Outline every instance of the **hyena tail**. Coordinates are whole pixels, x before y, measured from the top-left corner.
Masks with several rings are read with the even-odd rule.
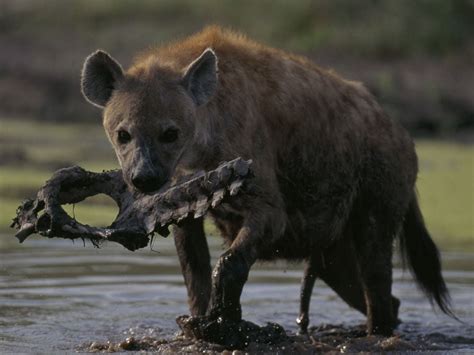
[[[442,275],[441,268],[441,262],[439,252],[428,231],[425,225],[424,220],[417,201],[416,194],[414,194],[404,221],[403,228],[400,238],[400,246],[402,258],[404,265],[408,265],[415,277],[417,282],[429,299],[432,304],[434,300],[441,310],[446,314],[454,318],[457,318],[451,309],[449,293]]]

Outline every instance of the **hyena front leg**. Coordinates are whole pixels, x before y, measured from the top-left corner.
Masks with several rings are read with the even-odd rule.
[[[268,214],[269,208],[265,209],[259,208],[256,202],[253,207],[245,212],[241,226],[237,235],[228,249],[220,256],[212,273],[212,288],[209,308],[205,317],[178,317],[177,321],[186,336],[221,344],[232,347],[242,347],[249,342],[251,337],[259,333],[259,327],[254,324],[242,320],[242,313],[240,301],[242,290],[247,279],[251,267],[257,259],[259,252],[259,247],[270,241],[262,238],[271,238],[278,230],[281,234],[283,229],[278,227],[280,221],[286,220],[279,215],[275,217]]]
[[[202,315],[206,314],[209,302],[211,291],[211,273],[210,256],[207,242],[204,231],[202,218],[198,219],[189,218],[178,227],[174,227],[174,239],[181,267],[188,293],[188,299],[191,315]]]

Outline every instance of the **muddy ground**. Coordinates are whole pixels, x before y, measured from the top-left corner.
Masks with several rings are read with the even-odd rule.
[[[416,335],[406,334],[396,331],[393,337],[373,336],[366,336],[364,325],[350,327],[328,324],[310,328],[308,335],[298,335],[291,333],[286,333],[281,326],[274,324],[267,324],[263,329],[268,331],[271,341],[262,343],[254,341],[242,349],[227,348],[219,345],[206,342],[193,340],[180,335],[173,338],[160,339],[159,334],[146,336],[140,338],[128,337],[118,342],[94,342],[81,346],[76,350],[88,352],[116,352],[131,351],[135,352],[188,353],[222,354],[267,353],[292,354],[297,353],[346,353],[400,351],[433,351],[454,350],[448,344],[458,341],[460,339],[451,339],[439,333]],[[474,339],[463,339],[463,343],[474,343]]]

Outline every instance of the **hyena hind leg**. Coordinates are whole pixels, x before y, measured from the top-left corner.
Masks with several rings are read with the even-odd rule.
[[[349,235],[335,243],[332,247],[327,249],[322,256],[322,260],[324,260],[318,268],[320,278],[332,289],[351,307],[357,310],[367,316],[367,308],[364,284],[359,265],[359,259],[351,236]],[[395,297],[391,295],[392,311],[393,316],[397,319],[400,301]]]
[[[307,261],[305,268],[301,286],[300,297],[300,310],[299,315],[296,321],[300,329],[298,334],[306,334],[309,322],[309,309],[311,297],[314,285],[317,278],[317,274],[316,272],[317,266],[314,258],[310,257]]]
[[[392,335],[394,329],[398,322],[397,316],[398,311],[399,301],[391,295],[392,279],[392,238],[386,234],[381,234],[369,227],[366,233],[366,248],[360,248],[358,252],[360,260],[361,270],[367,310],[367,334],[378,334],[388,336]]]
[[[355,249],[351,237],[337,242],[318,256],[314,255],[310,257],[307,261],[302,281],[300,297],[300,310],[299,315],[296,321],[300,329],[298,334],[306,334],[309,323],[309,310],[311,297],[315,282],[318,277],[320,278],[331,288],[351,307],[357,310],[367,316],[367,302],[365,290],[359,264],[358,256]],[[401,302],[395,297],[391,296],[392,315],[394,322],[393,327],[399,323],[398,316],[398,310]]]

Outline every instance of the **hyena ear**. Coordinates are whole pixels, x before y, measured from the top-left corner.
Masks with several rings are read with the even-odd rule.
[[[218,69],[217,64],[218,60],[216,54],[211,48],[207,48],[201,55],[188,66],[182,80],[182,84],[194,100],[197,106],[200,106],[207,103],[214,94],[217,86],[218,78]]]
[[[81,76],[81,89],[83,94],[87,101],[98,107],[102,108],[106,105],[110,98],[114,89],[116,88],[117,83],[123,76],[123,71],[121,65],[107,53],[103,51],[98,50],[87,57],[84,63]]]

